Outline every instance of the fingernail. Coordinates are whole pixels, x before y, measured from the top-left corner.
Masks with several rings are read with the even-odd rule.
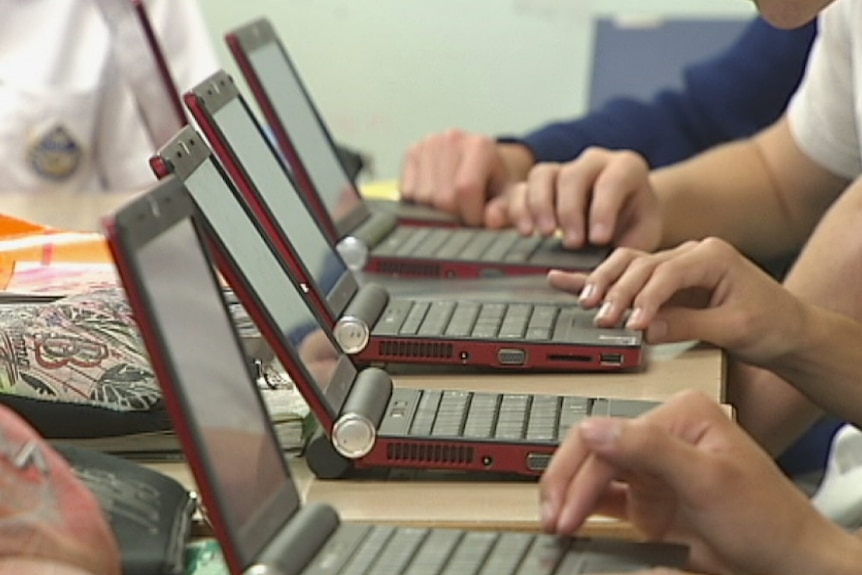
[[[580,424],[579,428],[579,432],[583,440],[593,447],[606,447],[610,446],[617,441],[621,433],[621,422],[615,419],[587,419]]]
[[[590,299],[595,293],[596,289],[594,284],[588,283],[582,289],[578,297],[579,301],[584,301]]]
[[[643,315],[643,311],[640,307],[635,307],[630,314],[625,324],[627,328],[635,328],[637,324],[641,319]]]
[[[596,320],[604,319],[612,313],[614,305],[612,301],[605,301],[601,306],[599,310],[596,315]]]

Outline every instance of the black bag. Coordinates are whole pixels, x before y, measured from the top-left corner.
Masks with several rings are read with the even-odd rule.
[[[84,485],[94,494],[108,519],[120,549],[124,575],[181,575],[185,569],[185,547],[189,541],[193,515],[196,509],[197,499],[178,482],[160,473],[128,460],[84,448],[60,444],[52,444],[55,450],[66,459]]]

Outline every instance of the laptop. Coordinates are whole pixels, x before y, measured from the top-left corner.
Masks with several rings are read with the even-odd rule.
[[[97,0],[95,4],[100,11],[109,31],[111,40],[111,54],[124,78],[131,88],[151,141],[155,147],[162,145],[181,127],[188,124],[188,119],[168,64],[147,12],[144,0]]]
[[[324,504],[304,505],[281,451],[260,394],[251,377],[203,245],[192,202],[177,179],[169,177],[116,213],[106,226],[108,240],[164,395],[166,405],[186,454],[204,504],[231,573],[291,573],[306,575],[369,573],[439,574],[534,573],[577,574],[623,572],[663,565],[679,567],[687,562],[688,549],[680,545],[566,537],[525,533],[403,527],[365,523],[341,523],[336,510]]]
[[[229,43],[235,48],[240,66],[273,132],[283,134],[276,139],[294,174],[300,191],[305,194],[333,240],[345,253],[346,262],[355,262],[355,269],[377,272],[434,277],[473,277],[507,275],[544,274],[550,269],[590,270],[600,263],[609,252],[609,248],[589,247],[578,250],[565,249],[557,237],[545,238],[538,235],[523,238],[515,229],[499,230],[444,226],[431,222],[418,225],[416,221],[404,222],[393,210],[371,210],[341,169],[337,169],[338,157],[324,125],[272,28],[266,20],[261,20],[228,34]],[[219,126],[227,139],[234,137],[228,126]]]
[[[192,128],[186,128],[158,152],[151,161],[157,174],[176,173],[182,180],[222,241],[233,242],[247,205],[273,252],[248,260],[238,259],[247,279],[255,278],[254,263],[265,257],[277,263],[278,277],[253,281],[274,281],[285,291],[294,280],[302,286],[326,329],[332,332],[342,351],[364,364],[384,362],[522,370],[573,371],[613,371],[640,367],[644,346],[641,332],[622,328],[599,328],[592,325],[596,311],[581,308],[574,297],[567,297],[560,304],[503,298],[496,294],[479,293],[471,299],[394,295],[381,285],[372,282],[361,286],[293,189],[291,181],[264,138],[247,137],[239,150],[249,162],[248,171],[258,175],[253,179],[245,178],[236,163],[232,174],[245,188],[240,193],[222,173],[205,142]],[[246,117],[240,101],[221,109],[227,119]],[[251,232],[256,227],[245,221]],[[249,130],[259,129],[252,123]]]
[[[376,367],[360,370],[338,347],[326,323],[322,323],[301,284],[288,277],[286,266],[274,251],[249,208],[221,174],[202,141],[188,129],[185,137],[161,152],[172,161],[175,174],[181,178],[203,217],[221,272],[320,421],[337,452],[317,454],[315,471],[327,476],[340,476],[339,470],[403,467],[495,472],[534,477],[542,471],[559,440],[578,419],[597,413],[623,416],[641,413],[655,404],[651,402],[518,394],[477,394],[454,391],[425,391],[394,389],[390,375]]]

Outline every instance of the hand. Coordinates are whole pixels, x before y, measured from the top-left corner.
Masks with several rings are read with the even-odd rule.
[[[549,283],[556,288],[580,293],[579,303],[586,308],[600,307],[596,317],[596,325],[615,326],[631,310],[625,327],[645,330],[646,341],[652,344],[693,340],[705,341],[724,348],[746,362],[763,366],[798,347],[794,334],[802,334],[808,317],[808,307],[723,240],[710,238],[701,241],[685,243],[673,249],[650,254],[628,249],[617,249],[590,274],[578,274],[555,271],[549,274]]]
[[[94,575],[119,575],[120,559],[115,539],[95,498],[77,478],[66,462],[14,413],[0,406],[0,531],[0,573],[14,572],[19,567],[34,573],[72,573],[79,570]]]
[[[550,236],[561,230],[563,234],[563,245],[576,249],[587,244],[627,246],[650,251],[658,247],[661,237],[662,226],[658,201],[649,183],[649,167],[642,157],[632,152],[589,148],[573,161],[563,164],[538,164],[530,171],[526,182],[510,189],[506,194],[489,202],[486,216],[500,225],[513,225],[523,235],[539,234]]]
[[[691,567],[713,573],[736,572],[792,575],[796,573],[850,573],[860,565],[862,543],[817,513],[801,492],[786,479],[774,463],[715,403],[698,392],[685,391],[637,419],[591,418],[572,430],[557,451],[539,484],[543,527],[547,532],[569,534],[578,529],[590,514],[596,512],[629,521],[650,540],[683,542],[691,547]]]
[[[409,148],[403,163],[400,186],[402,198],[429,205],[457,215],[468,225],[486,225],[485,201],[502,193],[510,186],[525,176],[533,161],[532,155],[526,147],[516,144],[499,144],[490,137],[457,130],[451,130],[427,137]]]

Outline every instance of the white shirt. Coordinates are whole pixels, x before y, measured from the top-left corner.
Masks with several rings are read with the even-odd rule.
[[[849,180],[855,180],[862,172],[862,151],[860,145],[862,122],[862,33],[862,0],[837,0],[820,14],[818,33],[810,55],[804,79],[789,105],[788,116],[792,133],[797,143],[810,158],[830,171]]]
[[[129,74],[115,63],[124,59],[112,54],[111,35],[95,0],[0,0],[0,159],[0,192],[78,191],[87,192],[137,190],[154,181],[147,160],[162,142],[151,142],[128,81]],[[195,0],[147,0],[146,8],[179,90],[187,90],[217,69],[217,61],[206,25]]]

